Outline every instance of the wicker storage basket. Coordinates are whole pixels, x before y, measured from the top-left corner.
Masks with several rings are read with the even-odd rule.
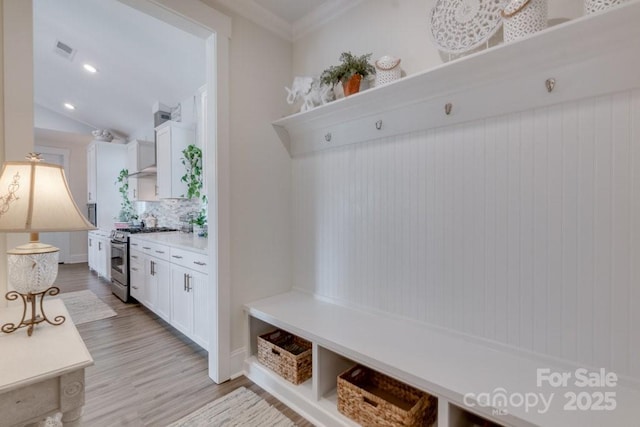
[[[259,361],[282,377],[296,385],[305,381],[311,377],[312,373],[312,356],[311,343],[308,341],[282,330],[276,330],[269,333],[258,336],[257,340]]]
[[[359,423],[367,426],[372,425],[383,427],[416,426],[431,426],[437,418],[437,399],[430,395],[380,373],[362,366],[357,365],[338,376],[337,382],[338,398],[338,409],[341,413]]]
[[[547,28],[548,9],[547,0],[509,0],[506,4],[501,14],[503,18],[504,41],[509,42],[517,40]]]

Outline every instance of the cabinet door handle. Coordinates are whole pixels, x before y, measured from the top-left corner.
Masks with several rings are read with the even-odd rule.
[[[134,255],[131,255],[131,258],[136,259],[138,259],[138,256]]]
[[[190,292],[192,288],[191,287],[191,280],[192,276],[189,274],[187,274],[187,292]]]
[[[137,290],[139,288],[137,286],[133,286],[132,284],[132,288]]]
[[[132,243],[134,242],[130,243],[131,246],[138,246],[138,243]]]
[[[134,271],[138,271],[138,268],[132,267],[131,270]]]
[[[89,247],[92,247],[92,241],[93,240],[89,239]]]
[[[205,266],[206,264],[205,262],[195,261],[193,263],[200,266]]]
[[[102,250],[102,242],[98,242],[98,249],[101,250]]]
[[[155,196],[158,196],[159,192],[159,188],[156,184],[155,189]]]
[[[143,246],[143,249],[148,250],[152,249],[150,248],[152,247],[147,247]]]
[[[187,277],[186,273],[183,273],[183,290],[186,291],[187,285]]]
[[[152,276],[155,275],[155,263],[154,261],[150,261],[150,270],[151,270],[150,272]]]
[[[88,194],[88,198],[91,199],[92,198],[92,194],[90,191]]]
[[[172,257],[177,259],[181,259],[184,257],[176,255],[172,255]]]
[[[163,254],[166,252],[157,250],[155,252],[159,254]]]
[[[133,189],[133,197],[135,200],[136,196],[136,189]]]

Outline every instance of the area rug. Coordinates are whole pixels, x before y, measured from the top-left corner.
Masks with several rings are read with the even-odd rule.
[[[62,299],[75,325],[91,322],[115,316],[118,314],[101,300],[90,290],[79,291],[60,294],[56,297]]]
[[[229,427],[294,427],[295,425],[292,421],[264,400],[248,389],[241,387],[232,392],[208,404],[185,417],[173,423],[169,427],[216,427],[220,426]]]

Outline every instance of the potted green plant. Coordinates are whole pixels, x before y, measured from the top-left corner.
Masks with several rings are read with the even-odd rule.
[[[128,191],[129,187],[128,176],[128,169],[125,168],[121,170],[118,176],[115,184],[119,185],[118,190],[120,192],[122,199],[121,204],[121,208],[119,213],[118,220],[122,223],[127,223],[138,218],[132,203],[129,198]]]
[[[194,227],[194,233],[206,237],[207,233],[207,198],[203,191],[203,183],[204,185],[202,162],[202,150],[194,144],[189,144],[182,152],[184,157],[180,160],[184,166],[186,171],[180,180],[187,184],[187,194],[182,196],[191,199],[198,198],[202,204],[199,212],[190,220]]]
[[[369,62],[372,55],[371,53],[357,57],[350,52],[343,52],[340,57],[341,65],[331,66],[322,72],[320,79],[323,84],[334,87],[338,82],[342,82],[345,97],[358,92],[362,78],[375,74],[375,68]]]

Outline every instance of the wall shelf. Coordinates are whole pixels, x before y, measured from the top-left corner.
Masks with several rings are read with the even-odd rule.
[[[640,2],[632,2],[607,12],[584,17],[550,28],[526,39],[498,46],[405,78],[385,86],[371,89],[308,111],[295,114],[272,122],[273,126],[290,155],[294,157],[307,153],[371,140],[461,123],[544,106],[640,87],[640,56],[636,54],[640,38]],[[555,79],[555,88],[550,93],[544,83],[550,78]],[[451,113],[447,115],[444,106],[452,103]]]

